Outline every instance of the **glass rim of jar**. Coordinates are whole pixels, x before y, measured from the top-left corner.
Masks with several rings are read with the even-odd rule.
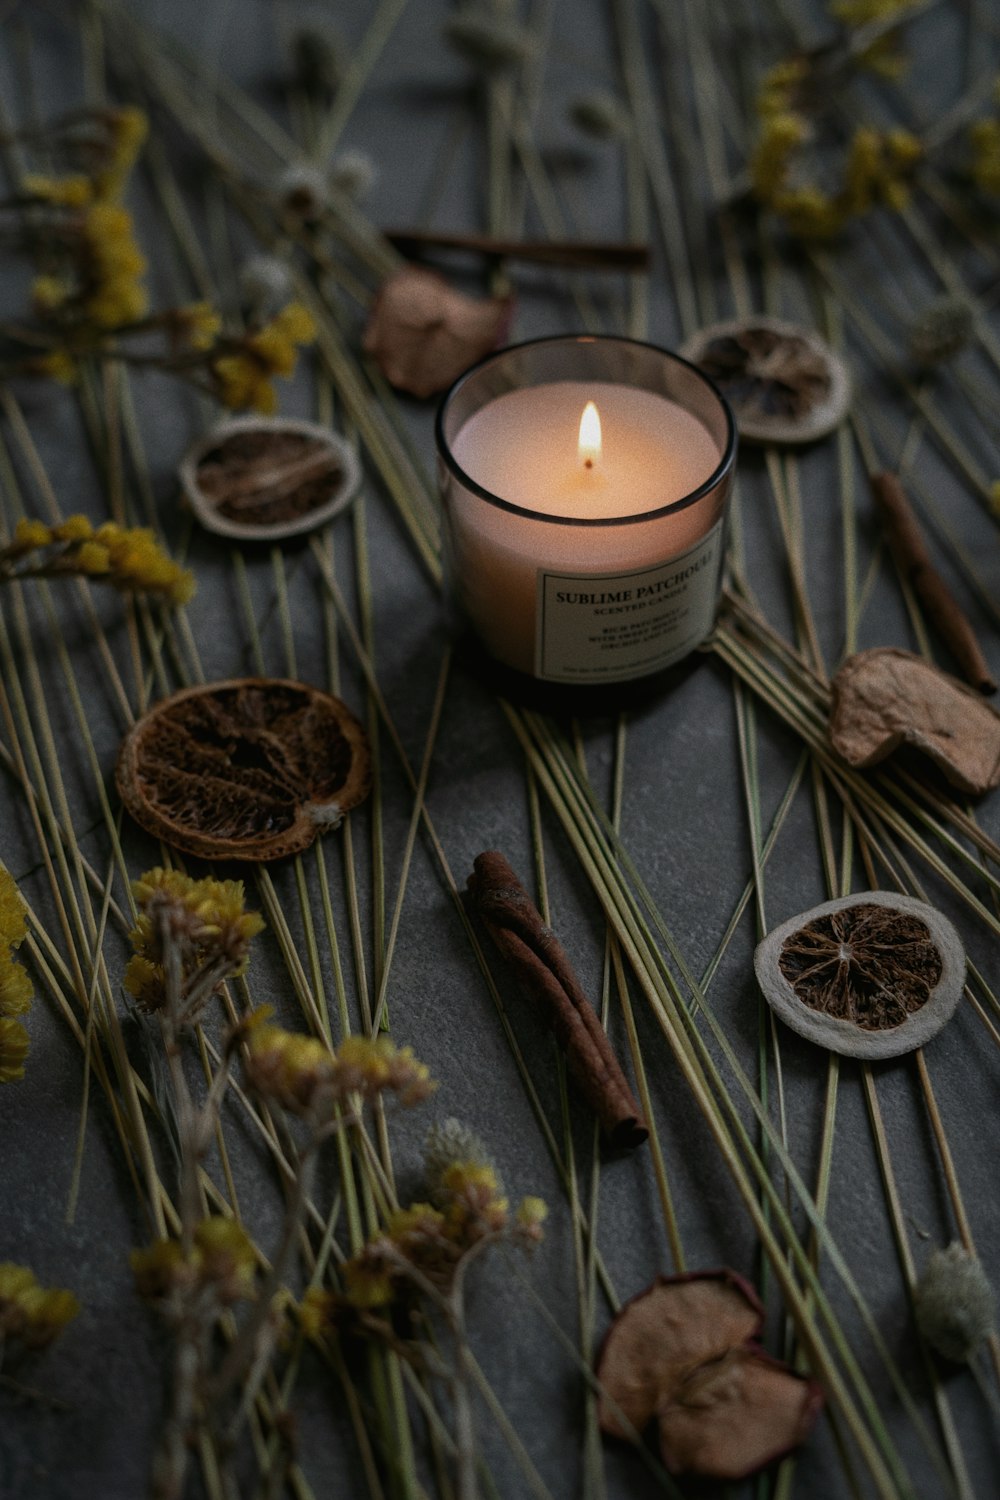
[[[590,527],[620,526],[652,521],[683,510],[716,489],[734,468],[738,442],[737,424],[730,404],[716,384],[696,365],[675,352],[649,342],[618,335],[581,333],[542,336],[503,346],[493,351],[461,373],[447,390],[439,403],[434,430],[438,454],[453,476],[468,490],[495,507],[543,524]],[[456,460],[444,431],[446,413],[450,404],[467,382],[493,363],[513,353],[539,346],[556,344],[617,344],[648,350],[685,368],[710,392],[722,410],[726,425],[726,441],[718,464],[705,481],[687,495],[656,508],[619,516],[582,517],[550,514],[504,499],[476,481]],[[541,385],[553,382],[536,382]]]

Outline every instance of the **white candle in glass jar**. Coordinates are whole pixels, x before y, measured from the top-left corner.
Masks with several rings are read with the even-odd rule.
[[[566,682],[612,682],[642,676],[673,663],[704,639],[714,619],[722,557],[723,443],[691,409],[659,392],[609,379],[555,379],[508,389],[482,402],[450,436],[443,474],[452,585],[460,605],[491,654],[507,665],[539,679]],[[599,413],[600,439],[580,424],[588,407]]]

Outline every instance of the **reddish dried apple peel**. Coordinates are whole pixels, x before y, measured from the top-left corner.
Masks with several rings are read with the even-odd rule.
[[[803,1441],[823,1402],[819,1387],[765,1354],[753,1341],[762,1327],[763,1309],[752,1287],[730,1270],[670,1278],[659,1277],[652,1286],[627,1303],[610,1327],[598,1360],[597,1375],[602,1387],[599,1408],[599,1424],[607,1434],[626,1438],[640,1432],[657,1416],[663,1462],[672,1473],[693,1472],[731,1480],[747,1476]]]
[[[247,677],[183,690],[155,705],[131,730],[121,746],[116,771],[117,786],[128,811],[144,829],[173,847],[206,859],[266,861],[286,857],[309,846],[321,830],[338,825],[343,814],[362,801],[370,789],[370,755],[367,736],[341,700],[301,682]]]

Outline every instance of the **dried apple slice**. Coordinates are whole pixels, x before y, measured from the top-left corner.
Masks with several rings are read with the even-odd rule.
[[[363,800],[370,788],[371,766],[367,736],[341,700],[306,684],[286,679],[247,678],[218,682],[181,691],[155,705],[129,732],[122,744],[116,769],[117,786],[128,811],[144,829],[173,847],[208,860],[234,859],[261,862],[287,857],[309,846],[320,832],[339,823],[343,814]]]
[[[658,1411],[660,1447],[664,1463],[670,1473],[693,1473],[725,1480],[738,1480],[750,1476],[796,1447],[807,1435],[823,1402],[820,1388],[756,1348],[748,1345],[730,1351],[721,1359],[698,1369],[685,1383],[676,1397]]]
[[[848,657],[832,682],[833,706],[828,731],[833,748],[853,767],[867,768],[882,761],[902,744],[910,745],[933,761],[952,784],[971,795],[981,795],[1000,784],[1000,714],[984,702],[980,694],[918,656],[896,648],[878,647]]]
[[[745,1478],[804,1441],[824,1401],[818,1385],[765,1354],[754,1341],[763,1322],[763,1308],[752,1287],[730,1269],[667,1278],[662,1276],[624,1306],[610,1327],[598,1360],[597,1375],[602,1387],[598,1413],[601,1430],[615,1437],[635,1437],[655,1415],[658,1422],[661,1452],[665,1466],[672,1473],[694,1473],[724,1479]]]
[[[598,1362],[597,1375],[603,1387],[599,1408],[599,1422],[604,1431],[617,1436],[628,1436],[624,1420],[639,1433],[657,1410],[672,1399],[691,1370],[714,1360],[759,1333],[764,1313],[754,1290],[732,1271],[724,1270],[674,1278],[658,1277],[652,1285],[625,1304],[608,1331]]]

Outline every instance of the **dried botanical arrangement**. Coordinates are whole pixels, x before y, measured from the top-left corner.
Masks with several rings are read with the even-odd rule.
[[[481,237],[419,225],[389,240],[364,210],[375,164],[344,144],[410,6],[379,0],[346,50],[318,27],[295,30],[276,91],[249,90],[135,6],[97,0],[59,21],[85,65],[68,112],[44,120],[33,83],[51,40],[33,15],[19,32],[24,76],[4,103],[5,229],[32,282],[0,329],[0,761],[12,800],[2,851],[24,896],[0,899],[0,1079],[17,1143],[49,1124],[51,1042],[79,1050],[79,1109],[65,1209],[11,1150],[3,1167],[49,1234],[0,1248],[3,1429],[70,1446],[58,1392],[80,1364],[82,1329],[106,1350],[77,1233],[101,1270],[133,1264],[128,1338],[150,1336],[163,1392],[135,1384],[131,1432],[159,1497],[310,1496],[335,1483],[374,1497],[678,1493],[672,1473],[722,1475],[760,1495],[974,1496],[987,1469],[998,1378],[990,1210],[974,1188],[988,1141],[956,1126],[992,1080],[1000,1001],[979,949],[1000,934],[990,685],[999,623],[988,552],[998,507],[993,413],[997,355],[990,314],[1000,139],[982,10],[843,0],[806,33],[785,7],[679,7],[615,0],[596,67],[576,66],[560,119],[575,141],[562,162],[551,138],[549,16],[478,4],[446,19],[439,40],[456,88],[441,101],[457,142],[425,167],[429,220],[466,142],[486,198]],[[540,290],[573,326],[681,346],[720,317],[758,334],[713,353],[773,421],[743,474],[731,532],[731,588],[695,687],[712,709],[698,722],[664,711],[572,724],[494,697],[429,630],[443,573],[439,512],[417,402],[525,321]],[[971,955],[952,1025],[887,1071],[833,1054],[801,1071],[750,979],[750,954],[791,883],[849,900],[880,931],[882,891],[946,904]],[[352,512],[318,522],[324,500],[283,473],[276,502],[318,524],[305,548],[226,549],[203,538],[165,493],[186,444],[207,439],[217,406],[274,414],[284,391],[361,456],[367,484]],[[572,1029],[584,988],[633,1081],[620,1113],[647,1147],[610,1162],[566,1080],[568,1053],[526,1050],[504,1001],[510,975],[481,941],[453,875],[487,839],[509,845],[533,892],[494,867],[483,915],[542,964]],[[899,71],[940,23],[967,71],[956,95],[914,113]],[[948,947],[929,918],[905,939],[921,955],[897,1025],[854,1027],[877,1038],[932,1014]],[[435,247],[486,257],[482,298],[400,260]],[[513,1210],[479,1131],[486,1116],[550,1204],[532,1195]],[[772,311],[824,336],[833,373],[799,346],[789,367],[766,333]],[[257,511],[242,449],[206,476],[224,505]],[[815,420],[837,393],[837,427],[807,451],[778,452],[789,418]],[[116,1238],[95,1229],[97,1164],[128,1204]],[[794,920],[826,959],[852,938],[817,908]],[[618,1343],[639,1346],[643,1392],[628,1406],[614,1367]],[[432,1076],[474,1123],[423,1123]],[[685,857],[709,836],[694,786],[715,802],[709,875]],[[703,1274],[706,1218],[735,1273]],[[880,754],[903,742],[931,749],[935,769]],[[178,855],[234,862],[216,878],[182,868]],[[60,445],[69,433],[85,483],[68,485]],[[936,637],[973,688],[931,665]],[[580,155],[609,191],[577,192]],[[929,569],[972,627],[970,645]],[[656,1416],[660,1457],[638,1431]],[[849,973],[840,998],[870,999]]]

